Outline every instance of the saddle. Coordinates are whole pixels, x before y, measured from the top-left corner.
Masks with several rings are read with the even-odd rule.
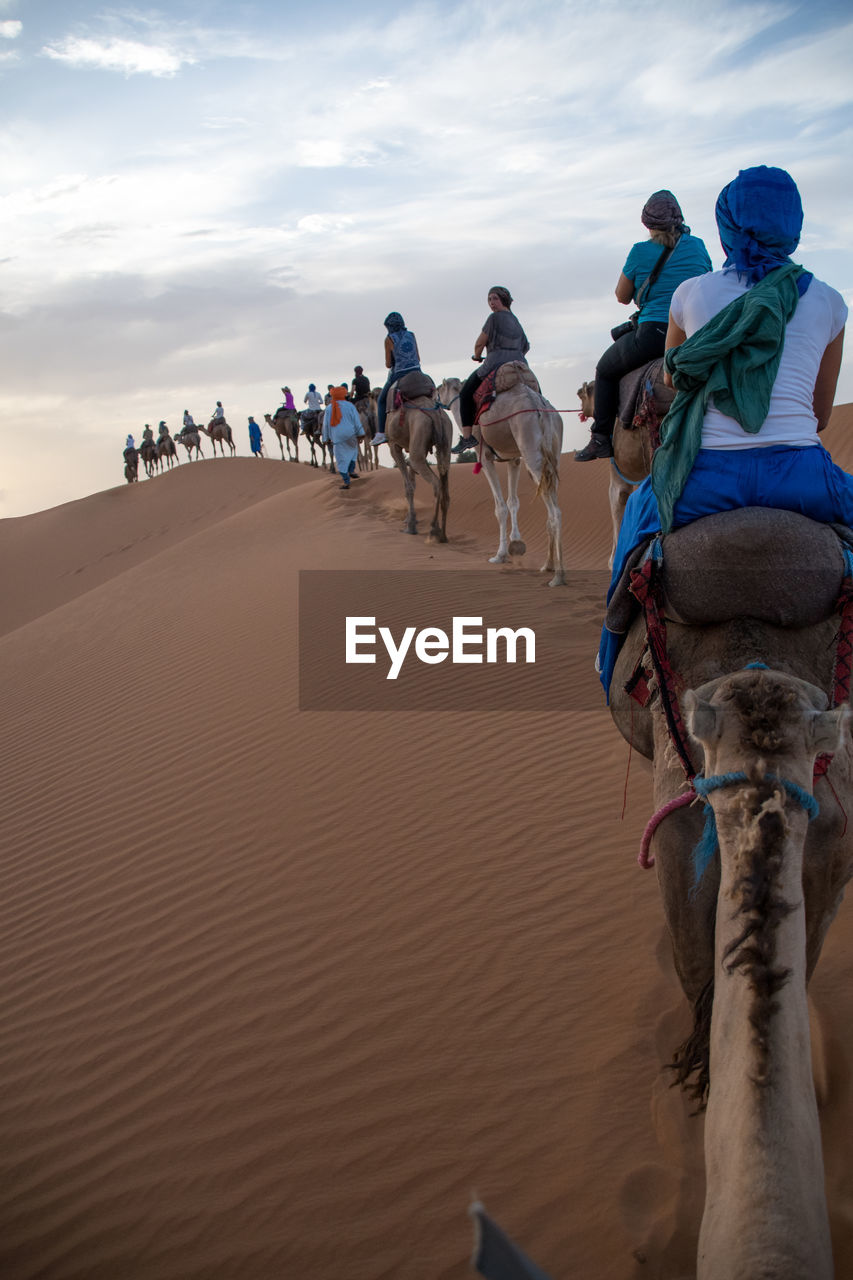
[[[707,516],[660,538],[663,605],[666,617],[689,626],[706,627],[746,617],[784,628],[801,628],[815,625],[834,615],[845,570],[843,548],[853,548],[853,533],[844,526],[821,524],[797,513],[773,508],[744,508]],[[631,575],[647,561],[654,538],[639,546],[629,559],[609,603],[606,616],[606,628],[615,633],[627,633],[640,607],[632,591]]]
[[[403,400],[412,400],[423,397],[430,397],[434,402],[437,397],[436,386],[430,376],[418,370],[414,370],[401,376],[395,384],[394,409],[402,407]]]
[[[499,394],[512,388],[520,380],[541,395],[540,385],[533,371],[525,364],[519,361],[512,361],[491,370],[484,376],[474,394],[476,412],[475,424]]]
[[[659,442],[660,425],[670,407],[675,394],[674,389],[665,386],[663,379],[663,359],[658,359],[624,375],[619,384],[618,420],[624,430],[637,430],[648,427],[655,448]]]

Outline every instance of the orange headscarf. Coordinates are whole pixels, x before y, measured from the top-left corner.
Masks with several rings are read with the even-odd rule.
[[[331,400],[331,404],[330,425],[334,426],[340,422],[342,417],[340,407],[338,402],[347,398],[348,392],[345,386],[333,387],[330,392]]]

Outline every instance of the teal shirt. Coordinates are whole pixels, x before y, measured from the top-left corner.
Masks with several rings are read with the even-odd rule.
[[[668,320],[670,303],[674,290],[685,280],[712,271],[712,265],[703,241],[687,233],[682,235],[663,268],[658,278],[645,295],[639,317],[639,323],[654,321],[666,324]],[[633,283],[635,296],[652,271],[663,250],[663,246],[649,239],[635,244],[630,251],[623,270],[624,275]]]

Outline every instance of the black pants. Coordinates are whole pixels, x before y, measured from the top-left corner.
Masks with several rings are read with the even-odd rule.
[[[597,433],[612,435],[619,404],[619,382],[624,375],[664,355],[667,326],[665,322],[648,322],[639,325],[637,329],[614,342],[601,358],[596,368],[594,394],[594,421],[591,429]]]
[[[461,386],[459,396],[460,413],[463,434],[470,435],[474,424],[476,415],[475,394],[481,382],[479,370],[475,370]]]

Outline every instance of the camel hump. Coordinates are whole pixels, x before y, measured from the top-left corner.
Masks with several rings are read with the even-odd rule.
[[[705,626],[750,617],[776,626],[797,628],[815,625],[834,614],[844,573],[842,543],[833,526],[818,523],[798,513],[768,508],[745,508],[708,516],[680,528],[664,538],[664,588],[668,615],[688,625]],[[840,534],[853,546],[853,534],[839,527]]]
[[[424,397],[436,398],[436,387],[431,377],[418,369],[402,375],[396,382],[396,389],[406,399],[413,399]]]
[[[495,376],[495,390],[497,394],[510,390],[521,382],[541,395],[541,390],[538,380],[532,370],[524,363],[517,360],[498,366]]]

